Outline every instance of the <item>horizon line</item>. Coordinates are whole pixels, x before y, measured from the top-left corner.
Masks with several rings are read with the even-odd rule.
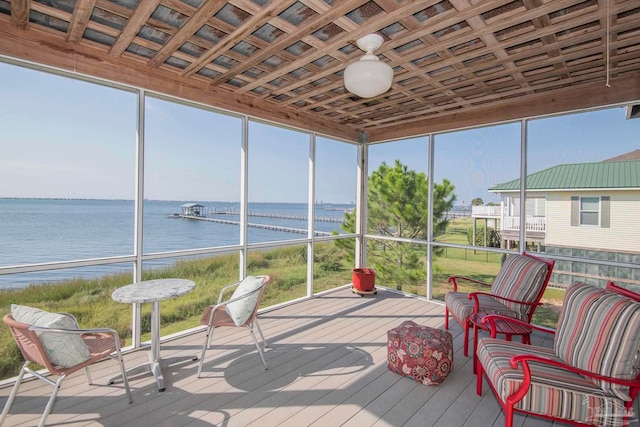
[[[0,200],[63,200],[112,201],[136,201],[133,199],[111,198],[98,198],[76,197],[32,197],[10,196],[0,196]],[[231,203],[240,204],[240,201],[209,200],[191,199],[182,200],[172,199],[150,199],[144,198],[143,201],[175,202],[186,203],[196,201],[216,203]],[[249,203],[269,203],[292,204],[307,204],[307,202],[283,201],[249,201]],[[315,204],[325,204],[348,205],[354,205],[356,202],[333,202],[320,200],[315,202]]]

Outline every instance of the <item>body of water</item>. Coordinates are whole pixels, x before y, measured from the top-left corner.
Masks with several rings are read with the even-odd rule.
[[[67,261],[134,254],[134,202],[125,200],[7,199],[0,199],[0,266],[9,266],[58,261]],[[171,218],[170,216],[181,212],[182,201],[144,201],[143,238],[143,253],[150,253],[239,244],[240,226],[205,221]],[[131,272],[131,263],[125,263],[119,266],[97,266],[22,274],[0,275],[0,288],[22,287],[32,283],[52,282],[75,277],[96,277],[119,270]],[[251,203],[248,208],[250,212],[306,217],[308,212],[306,203]],[[247,239],[251,243],[305,238],[305,234],[268,230],[249,227]],[[248,222],[301,229],[307,229],[307,221],[303,219],[287,219],[250,216]],[[354,207],[350,205],[326,204],[317,204],[315,218],[344,218],[344,210]],[[239,212],[239,203],[221,202],[193,201],[204,206],[209,210]],[[316,231],[331,232],[335,230],[341,233],[340,223],[315,221]],[[239,215],[213,215],[212,218],[239,221]],[[169,260],[148,262],[156,265],[169,264]]]

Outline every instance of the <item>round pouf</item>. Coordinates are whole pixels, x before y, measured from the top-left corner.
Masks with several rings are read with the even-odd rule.
[[[387,332],[388,345],[388,368],[393,372],[409,377],[425,385],[439,385],[444,381],[453,367],[453,346],[451,334],[447,331],[436,329],[430,327],[419,325],[411,321],[405,321],[399,326]]]

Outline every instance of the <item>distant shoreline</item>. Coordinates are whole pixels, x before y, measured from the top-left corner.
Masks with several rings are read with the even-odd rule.
[[[92,198],[70,197],[22,197],[0,196],[0,200],[50,200],[73,201],[111,201],[134,202],[134,199],[106,198]],[[239,201],[208,200],[204,201],[198,199],[194,202],[194,199],[185,200],[159,199],[142,199],[145,201],[157,202],[194,203],[216,203],[235,204],[240,205]],[[294,205],[307,204],[307,201],[298,202],[288,201],[250,201],[249,204],[289,204]],[[316,201],[314,205],[342,205],[355,206],[355,204],[351,202],[334,202]]]

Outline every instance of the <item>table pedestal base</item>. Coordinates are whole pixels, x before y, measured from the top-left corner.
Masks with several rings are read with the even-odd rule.
[[[164,380],[161,368],[160,359],[160,301],[179,296],[192,291],[196,285],[193,281],[182,279],[155,279],[131,284],[117,289],[112,293],[112,297],[115,301],[136,304],[151,303],[151,331],[150,347],[148,353],[148,362],[132,368],[128,372],[136,373],[143,372],[151,372],[156,379],[159,391],[161,392],[165,390]],[[111,385],[120,376],[117,376],[110,380]],[[170,362],[165,360],[164,365],[170,365]],[[197,360],[197,357],[190,359]]]
[[[161,364],[159,360],[153,360],[152,351],[148,351],[147,354],[149,361],[128,369],[126,372],[128,379],[129,377],[144,373],[150,373],[155,377],[159,392],[165,391],[164,379]],[[183,356],[181,357],[176,357],[164,359],[162,361],[162,365],[169,366],[173,365],[181,361],[198,361],[198,356]],[[117,381],[122,379],[122,375],[117,375],[109,380],[109,384],[113,384]]]

